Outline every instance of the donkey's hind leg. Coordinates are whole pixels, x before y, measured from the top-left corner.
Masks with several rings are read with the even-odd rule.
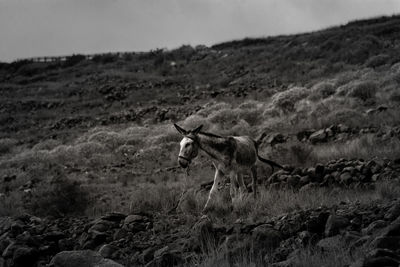
[[[254,166],[252,168],[251,166],[252,180],[252,187],[254,199],[258,198],[257,197],[257,168],[258,167]]]

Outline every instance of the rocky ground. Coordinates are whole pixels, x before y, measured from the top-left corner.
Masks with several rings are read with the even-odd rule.
[[[110,213],[95,219],[85,217],[41,218],[27,214],[15,217],[1,217],[0,222],[0,266],[89,266],[167,266],[200,264],[212,251],[218,252],[215,261],[232,262],[239,260],[238,255],[249,254],[258,259],[259,263],[274,266],[295,266],[301,256],[301,250],[311,246],[323,253],[334,253],[345,248],[349,254],[355,255],[351,266],[398,266],[400,262],[400,198],[385,202],[376,201],[366,204],[343,201],[332,207],[321,206],[317,208],[294,211],[271,218],[263,217],[222,222],[211,215],[196,215],[189,218],[177,209],[165,214],[151,212],[134,214]],[[400,162],[385,161],[382,165],[373,161],[351,160],[344,159],[307,169],[285,167],[285,169],[274,174],[267,182],[267,186],[280,188],[289,187],[307,192],[316,187],[325,187],[329,188],[346,187],[373,188],[375,183],[383,180],[399,183]]]

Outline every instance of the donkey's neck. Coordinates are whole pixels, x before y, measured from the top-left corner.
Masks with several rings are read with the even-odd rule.
[[[230,151],[230,147],[229,146],[230,144],[228,138],[206,133],[199,133],[198,136],[199,147],[214,160],[222,162],[222,161],[226,160],[228,152]]]

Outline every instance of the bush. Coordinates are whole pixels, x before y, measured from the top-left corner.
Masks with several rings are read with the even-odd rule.
[[[360,81],[358,82],[353,84],[352,88],[351,89],[347,94],[348,96],[358,98],[364,101],[374,98],[377,90],[377,85],[375,82],[369,81]]]
[[[367,67],[371,67],[373,68],[386,64],[388,64],[390,60],[390,57],[386,54],[382,54],[374,56],[373,56],[368,59],[365,64]]]
[[[64,62],[64,66],[68,67],[73,66],[86,59],[86,56],[84,55],[76,54],[78,55],[74,55],[67,57],[66,61]]]
[[[31,213],[38,216],[48,216],[61,217],[69,215],[83,215],[89,203],[88,198],[88,192],[80,186],[79,182],[72,181],[64,178],[60,178],[50,184],[44,183],[32,191],[32,195],[29,202],[28,200],[24,207]]]
[[[38,151],[41,150],[49,150],[53,149],[58,146],[61,145],[60,141],[53,139],[47,139],[33,146],[32,150]]]
[[[272,103],[279,108],[285,113],[287,113],[295,111],[295,104],[300,100],[308,96],[309,94],[309,90],[303,87],[294,87],[285,91],[277,93],[276,94],[272,96]]]
[[[323,81],[316,84],[311,88],[311,93],[309,97],[310,100],[317,100],[326,98],[334,94],[336,91],[334,84],[330,82]]]
[[[118,58],[118,55],[115,55],[111,53],[106,53],[108,54],[95,55],[92,59],[93,61],[97,63],[101,63],[103,64],[115,62]]]
[[[16,139],[10,138],[4,138],[0,139],[0,155],[8,153],[12,150],[13,146],[14,148],[18,142]]]

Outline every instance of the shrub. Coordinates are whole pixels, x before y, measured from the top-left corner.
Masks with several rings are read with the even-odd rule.
[[[86,56],[84,55],[76,54],[78,55],[74,55],[67,57],[66,61],[64,62],[64,66],[68,67],[73,66],[86,59]]]
[[[188,130],[193,129],[200,126],[201,125],[203,125],[203,130],[207,130],[208,129],[210,124],[208,120],[205,117],[195,114],[186,118],[183,122],[181,126],[185,129]]]
[[[348,93],[348,96],[358,98],[364,101],[375,97],[375,94],[377,90],[377,85],[375,82],[369,81],[359,81],[355,83],[354,83],[351,89]]]
[[[99,131],[89,136],[88,141],[91,142],[97,142],[102,144],[110,148],[110,149],[114,149],[125,143],[125,141],[120,134],[115,132],[109,131]]]
[[[336,90],[333,83],[324,81],[325,82],[320,82],[314,85],[311,89],[311,93],[308,99],[315,100],[313,101],[326,98],[332,95],[336,92]]]
[[[0,140],[0,155],[3,154],[9,153],[16,145],[19,142],[15,139],[11,138],[3,138],[1,139]]]
[[[80,186],[78,182],[69,180],[65,178],[60,178],[49,184],[45,182],[32,191],[32,195],[29,201],[25,202],[25,207],[28,211],[37,216],[48,216],[61,217],[69,215],[83,215],[89,203],[88,200],[88,192]]]
[[[216,111],[224,109],[228,109],[232,106],[224,102],[220,102],[218,103],[209,103],[204,106],[204,109],[201,110],[196,113],[196,114],[204,117],[208,117],[208,116]]]
[[[386,54],[382,54],[374,56],[373,56],[368,59],[365,64],[367,67],[371,67],[374,68],[382,65],[387,64],[389,63],[390,57]]]
[[[118,59],[118,55],[112,54],[113,53],[109,53],[105,54],[95,55],[92,59],[94,62],[99,63],[105,64],[107,63],[111,63],[117,60]]]
[[[285,113],[293,112],[295,109],[295,104],[300,100],[308,96],[309,94],[309,90],[303,87],[294,87],[285,91],[277,93],[276,94],[272,96],[272,104],[276,106],[282,110]]]
[[[231,110],[233,109],[222,109],[217,111],[216,111],[209,115],[208,118],[210,122],[223,126],[231,125],[236,123],[238,116]]]
[[[35,151],[44,150],[49,150],[53,149],[58,146],[61,145],[60,141],[52,139],[48,139],[41,142],[40,142],[33,146],[32,150],[37,150]]]

